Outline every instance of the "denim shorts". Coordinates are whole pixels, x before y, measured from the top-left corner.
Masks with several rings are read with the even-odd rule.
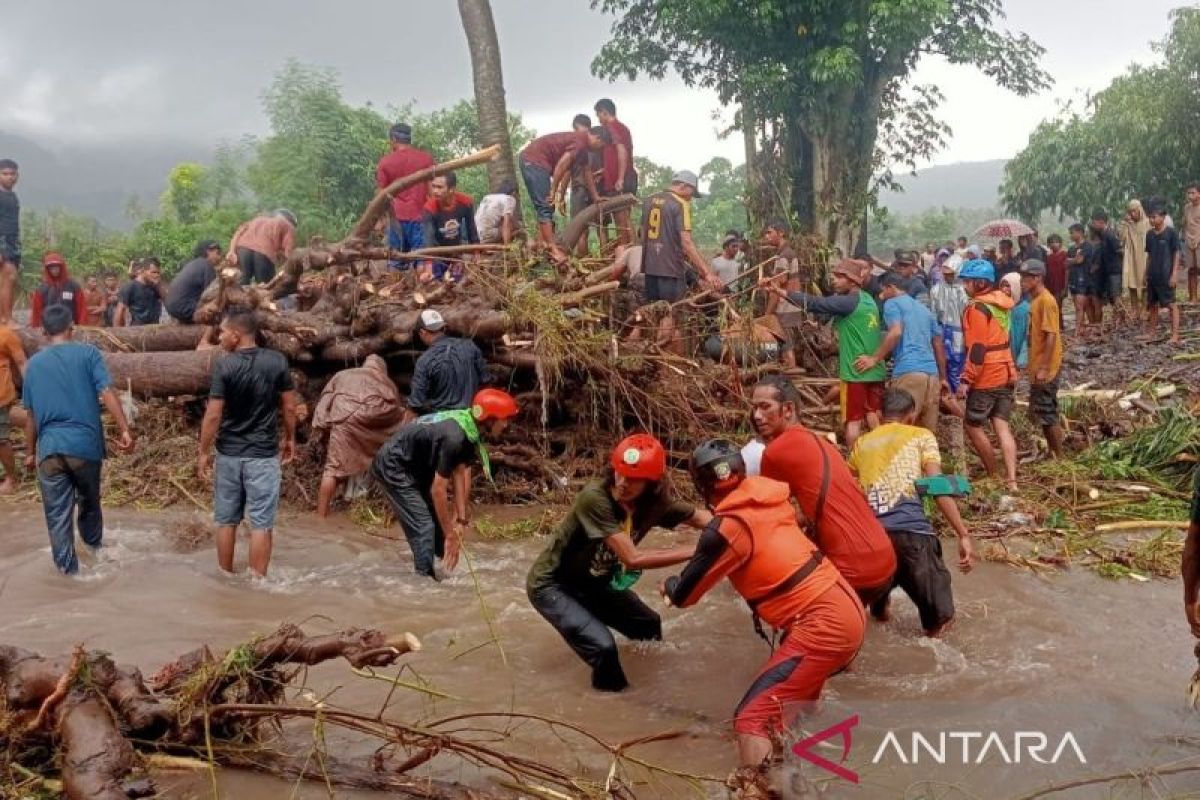
[[[226,456],[219,453],[215,456],[214,479],[214,521],[219,526],[236,526],[246,517],[252,530],[267,530],[275,527],[279,500],[282,470],[279,457],[253,458]]]
[[[8,262],[19,268],[21,264],[22,253],[20,243],[18,238],[14,236],[0,236],[0,263]]]

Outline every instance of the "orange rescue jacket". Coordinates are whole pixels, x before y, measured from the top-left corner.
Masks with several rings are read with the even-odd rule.
[[[835,566],[822,556],[816,546],[798,527],[794,510],[789,501],[790,491],[786,484],[762,477],[748,477],[713,510],[716,517],[702,536],[695,555],[678,582],[667,584],[672,602],[680,607],[691,605],[724,577],[728,576],[734,587],[761,618],[776,628],[788,627],[810,604],[842,579]]]
[[[1013,299],[996,289],[972,299],[963,316],[963,331],[967,360],[961,381],[974,389],[993,389],[1013,384],[1018,378],[1009,343],[1008,314],[1014,305]]]

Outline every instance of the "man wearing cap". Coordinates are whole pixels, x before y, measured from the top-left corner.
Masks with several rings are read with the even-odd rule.
[[[69,276],[65,259],[60,253],[51,251],[43,256],[43,281],[31,296],[31,310],[30,323],[31,327],[41,327],[44,310],[55,305],[65,306],[71,311],[74,323],[78,325],[85,324],[88,314],[86,298],[83,290],[78,283]]]
[[[720,291],[725,287],[692,239],[692,198],[699,196],[697,175],[685,169],[674,174],[669,189],[655,193],[646,199],[643,205],[641,236],[643,244],[643,272],[646,284],[646,298],[649,303],[664,301],[672,304],[682,299],[687,291],[687,272],[689,263],[709,288]],[[675,334],[675,323],[671,315],[664,315],[659,328],[659,341],[677,352],[681,350]]]
[[[429,182],[422,181],[398,192],[392,198],[390,223],[387,230],[387,242],[390,249],[401,251],[411,251],[426,245],[424,238],[423,209],[429,193]],[[395,181],[427,168],[434,166],[434,158],[427,152],[411,145],[412,130],[409,125],[401,122],[392,126],[389,132],[390,152],[378,162],[376,174],[377,189],[384,189]],[[406,268],[407,264],[389,261],[389,266],[396,268]]]
[[[1045,287],[1046,265],[1040,260],[1032,259],[1024,262],[1021,271],[1022,290],[1031,298],[1029,313],[1029,351],[1027,368],[1030,382],[1029,415],[1041,426],[1051,452],[1055,457],[1062,454],[1063,432],[1059,423],[1057,395],[1059,374],[1063,358],[1062,337],[1058,305],[1052,293]]]
[[[386,493],[411,549],[417,574],[439,579],[434,567],[435,557],[441,557],[446,570],[453,571],[457,563],[462,537],[470,521],[469,505],[472,463],[478,458],[485,475],[491,479],[490,464],[484,438],[498,439],[518,410],[515,398],[501,390],[488,388],[480,391],[469,402],[470,407],[435,412],[401,427],[381,448],[374,458],[371,471]],[[450,501],[451,486],[453,490],[453,508]]]
[[[191,324],[201,296],[209,284],[216,279],[216,268],[221,262],[223,253],[220,244],[214,240],[201,240],[193,251],[193,258],[182,266],[169,286],[164,304],[169,315],[181,324]]]
[[[740,272],[740,264],[736,257],[740,247],[740,239],[736,236],[728,235],[722,240],[722,252],[714,257],[711,262],[712,270],[721,281],[725,288],[734,291],[736,287],[732,286]]]
[[[929,291],[927,283],[920,273],[918,255],[910,251],[905,251],[898,254],[896,261],[891,268],[901,276],[903,289],[909,296],[925,305],[929,304]]]
[[[862,372],[856,365],[859,357],[873,355],[880,346],[882,335],[879,309],[871,295],[862,288],[870,268],[866,262],[844,258],[833,268],[832,279],[835,296],[819,297],[802,292],[786,292],[774,278],[763,280],[760,285],[811,313],[832,317],[839,344],[839,377],[841,381],[841,407],[847,447],[851,446],[861,433],[864,422],[871,430],[878,425],[885,380],[887,376],[885,364],[879,363]]]
[[[417,360],[412,377],[405,421],[411,421],[424,414],[438,411],[468,408],[472,399],[489,378],[483,354],[472,340],[446,335],[444,317],[435,309],[426,309],[421,312],[417,325],[418,337],[427,349]]]

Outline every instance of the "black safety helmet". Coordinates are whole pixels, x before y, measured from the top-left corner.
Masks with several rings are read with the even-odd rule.
[[[734,443],[725,439],[712,439],[702,443],[693,451],[689,463],[689,472],[694,483],[701,495],[707,499],[715,492],[726,492],[736,487],[746,476],[746,466],[739,447]]]

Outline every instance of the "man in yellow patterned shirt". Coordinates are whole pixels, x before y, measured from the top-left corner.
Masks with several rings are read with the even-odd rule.
[[[941,474],[941,459],[936,439],[930,431],[914,425],[917,415],[916,402],[906,391],[893,388],[885,393],[882,407],[883,425],[861,436],[852,449],[848,462],[866,491],[868,501],[893,543],[898,558],[893,587],[901,587],[916,605],[925,634],[931,637],[939,636],[952,621],[955,613],[949,572],[943,561],[940,539],[926,515],[915,485],[919,478]],[[972,568],[973,554],[972,539],[951,496],[937,496],[936,501],[941,512],[959,537],[959,570],[965,574]],[[889,619],[889,592],[871,605],[871,613],[878,621]]]

